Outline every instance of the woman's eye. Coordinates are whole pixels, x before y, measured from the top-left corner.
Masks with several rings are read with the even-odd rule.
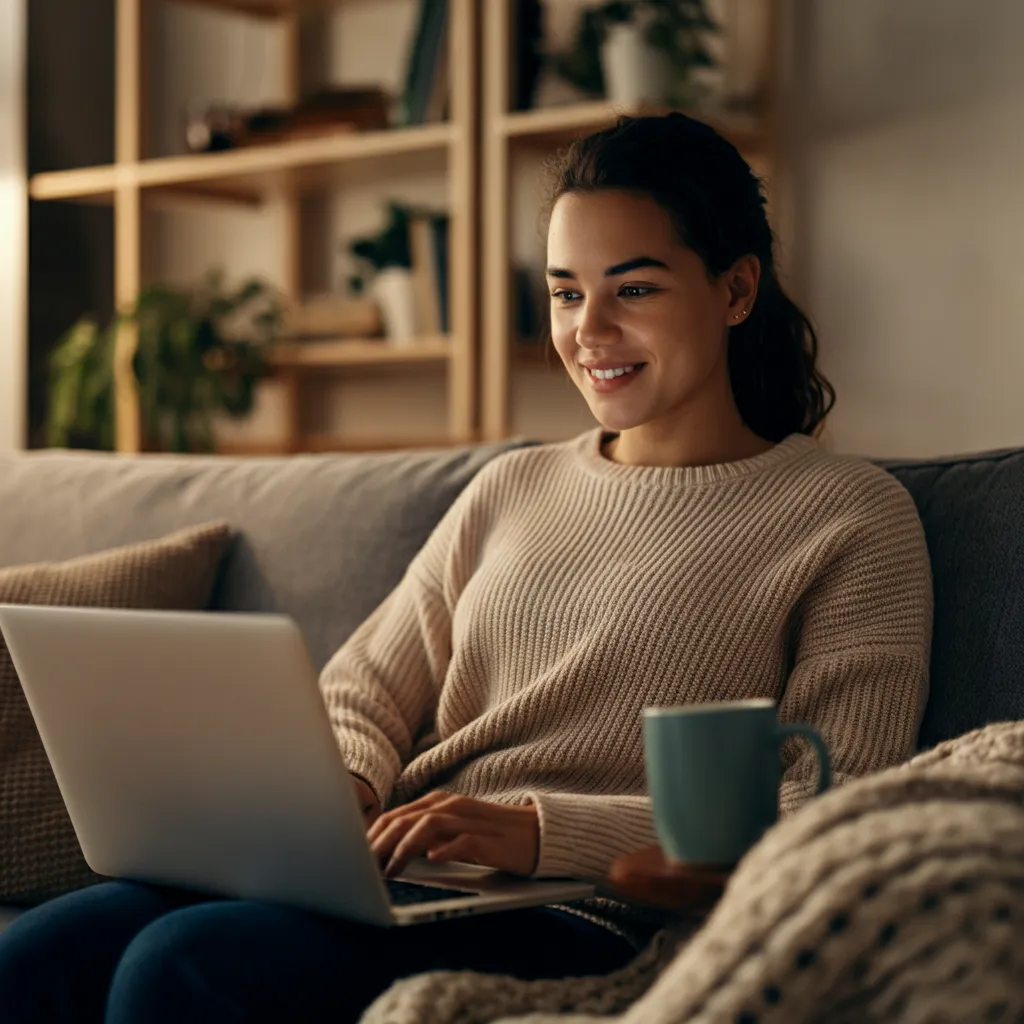
[[[651,286],[627,286],[620,287],[619,295],[628,298],[644,298],[658,291],[658,288]],[[560,289],[551,293],[551,297],[558,300],[560,304],[565,305],[578,301],[582,296],[578,291],[566,289]]]

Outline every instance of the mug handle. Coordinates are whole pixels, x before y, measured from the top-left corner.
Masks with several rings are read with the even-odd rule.
[[[800,736],[806,738],[811,744],[819,761],[819,777],[816,795],[820,794],[831,786],[831,762],[828,747],[818,731],[811,726],[800,723],[778,723],[776,733],[779,742],[790,736]]]

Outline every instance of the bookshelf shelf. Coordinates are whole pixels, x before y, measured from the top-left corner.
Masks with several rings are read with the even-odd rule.
[[[567,143],[577,136],[613,123],[618,116],[638,116],[667,113],[667,108],[661,107],[615,104],[604,101],[597,101],[566,106],[507,113],[492,122],[492,130],[513,145],[538,145],[546,147]],[[695,110],[691,114],[705,121],[732,141],[741,150],[750,151],[759,149],[765,143],[766,133],[762,119],[755,114]]]
[[[211,8],[265,18],[273,18],[320,10],[343,2],[343,0],[176,0],[176,2],[190,6]]]
[[[422,167],[429,156],[445,158],[462,133],[449,123],[381,131],[338,134],[216,153],[166,157],[136,162],[37,174],[30,181],[30,197],[40,200],[112,201],[117,189],[125,187],[255,205],[274,195],[298,195],[344,183],[358,174],[371,176],[384,161],[393,172],[401,157],[409,159],[409,166]]]
[[[445,364],[452,358],[452,346],[448,338],[440,337],[424,337],[415,339],[406,346],[397,346],[380,339],[324,341],[306,341],[278,346],[271,352],[270,361],[274,368],[293,370],[370,367],[402,367],[432,363]]]

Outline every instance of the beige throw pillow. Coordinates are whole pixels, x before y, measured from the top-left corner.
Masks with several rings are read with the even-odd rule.
[[[0,637],[0,903],[35,903],[99,880],[87,867],[4,641]],[[233,535],[229,523],[217,522],[186,529],[164,537],[58,563],[44,563],[0,569],[0,603],[173,610],[203,610],[208,604],[222,557]]]

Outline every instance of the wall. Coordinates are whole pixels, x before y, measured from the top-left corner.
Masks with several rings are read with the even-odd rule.
[[[885,456],[919,456],[1024,444],[1024,246],[1024,192],[1024,66],[1019,43],[1024,37],[1024,5],[1017,0],[811,0],[801,5],[808,56],[800,89],[806,118],[800,204],[807,235],[805,298],[821,330],[825,367],[840,395],[827,436],[836,449]]]
[[[22,448],[25,442],[26,400],[24,381],[26,377],[26,280],[27,222],[25,181],[24,100],[26,15],[27,0],[0,0],[0,452]]]

